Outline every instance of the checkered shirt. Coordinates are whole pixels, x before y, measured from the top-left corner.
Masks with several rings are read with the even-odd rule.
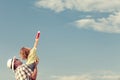
[[[18,67],[17,68],[15,71],[15,76],[16,80],[31,80],[29,76],[32,74],[31,68],[30,70],[27,65],[23,64]]]

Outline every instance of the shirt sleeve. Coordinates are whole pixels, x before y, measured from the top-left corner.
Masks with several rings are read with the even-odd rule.
[[[35,55],[36,53],[37,48],[33,47],[30,51],[30,55],[29,53],[30,57],[31,55]]]
[[[35,47],[33,47],[30,51],[30,55],[29,53],[28,58],[26,64],[31,64],[31,63],[35,62],[35,61],[37,57],[37,53],[35,52],[37,52]]]

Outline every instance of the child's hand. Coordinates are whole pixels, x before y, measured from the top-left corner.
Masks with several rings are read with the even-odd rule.
[[[37,59],[35,62],[35,66],[37,66],[39,62]]]
[[[36,39],[39,39],[40,35],[40,31],[38,31],[36,35]]]
[[[33,47],[37,48],[38,43],[40,36],[40,31],[38,31],[35,38],[34,46]]]

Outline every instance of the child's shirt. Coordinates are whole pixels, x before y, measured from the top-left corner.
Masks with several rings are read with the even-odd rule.
[[[36,48],[34,46],[30,51],[30,55],[29,53],[28,58],[26,64],[28,65],[34,63],[34,62],[39,60],[39,59],[36,53]]]

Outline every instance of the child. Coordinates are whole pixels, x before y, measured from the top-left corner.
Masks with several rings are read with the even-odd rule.
[[[39,61],[38,55],[37,57],[36,51],[39,39],[40,35],[40,31],[38,31],[38,34],[37,32],[36,36],[33,48],[22,47],[20,50],[20,56],[23,60],[27,60],[26,64],[27,64],[29,68],[33,71],[35,67],[36,64],[34,63]]]

